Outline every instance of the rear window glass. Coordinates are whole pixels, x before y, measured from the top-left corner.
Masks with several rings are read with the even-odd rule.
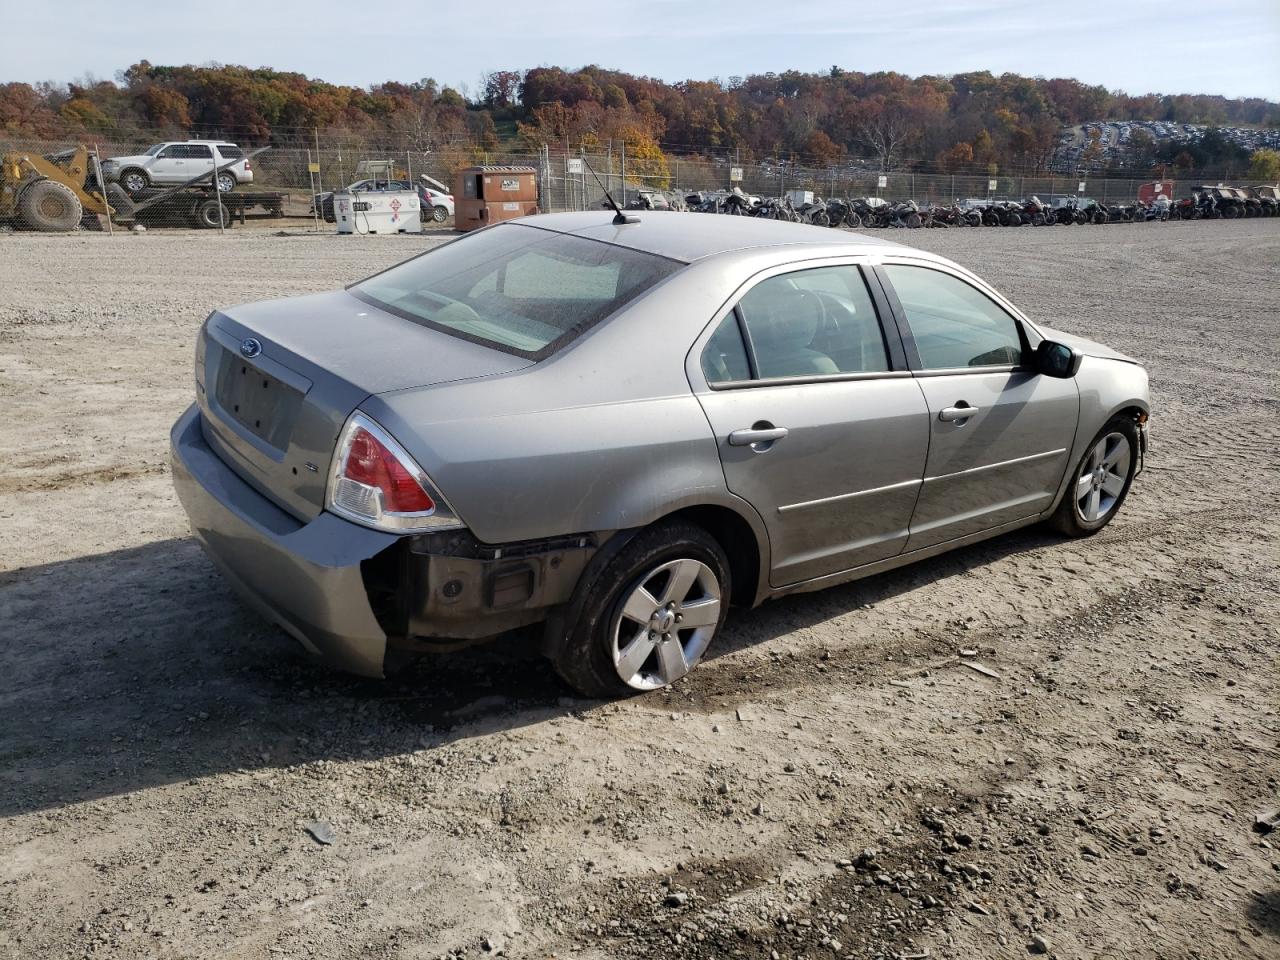
[[[229,159],[236,158],[240,158],[244,156],[243,150],[237,146],[228,144],[218,144],[218,153],[224,158]]]
[[[352,286],[349,290],[361,299],[413,321],[488,346],[533,359],[543,359],[679,269],[683,263],[605,243],[516,224],[506,224],[462,238]]]

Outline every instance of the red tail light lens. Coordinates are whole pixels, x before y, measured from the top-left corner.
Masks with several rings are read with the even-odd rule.
[[[435,502],[414,477],[377,438],[362,427],[358,427],[353,434],[343,474],[345,478],[377,489],[381,495],[384,512],[413,513],[432,511],[435,507]]]
[[[338,515],[378,529],[403,531],[462,526],[423,471],[402,446],[379,425],[364,414],[356,413],[349,419],[338,440],[326,496],[326,507]]]

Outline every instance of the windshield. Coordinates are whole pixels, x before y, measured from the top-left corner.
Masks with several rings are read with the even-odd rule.
[[[460,239],[352,286],[351,292],[362,299],[411,320],[479,343],[532,359],[544,358],[682,267],[679,262],[622,247],[517,224],[506,224]]]
[[[144,155],[149,156],[154,156],[164,149],[167,144],[157,144],[147,150]]]

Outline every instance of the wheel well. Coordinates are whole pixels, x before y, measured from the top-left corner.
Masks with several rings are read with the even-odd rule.
[[[757,590],[760,566],[760,551],[753,529],[743,517],[729,508],[715,505],[701,505],[682,509],[666,519],[679,518],[696,524],[704,529],[718,541],[729,559],[732,582],[731,603],[750,607],[754,602]]]
[[[1120,416],[1127,417],[1135,421],[1135,423],[1139,423],[1148,415],[1146,410],[1135,404],[1121,408],[1112,416]]]

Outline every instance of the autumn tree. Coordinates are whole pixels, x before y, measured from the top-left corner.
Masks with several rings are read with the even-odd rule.
[[[1280,151],[1267,148],[1262,148],[1254,151],[1252,155],[1248,172],[1249,178],[1256,182],[1275,183],[1280,180]]]

